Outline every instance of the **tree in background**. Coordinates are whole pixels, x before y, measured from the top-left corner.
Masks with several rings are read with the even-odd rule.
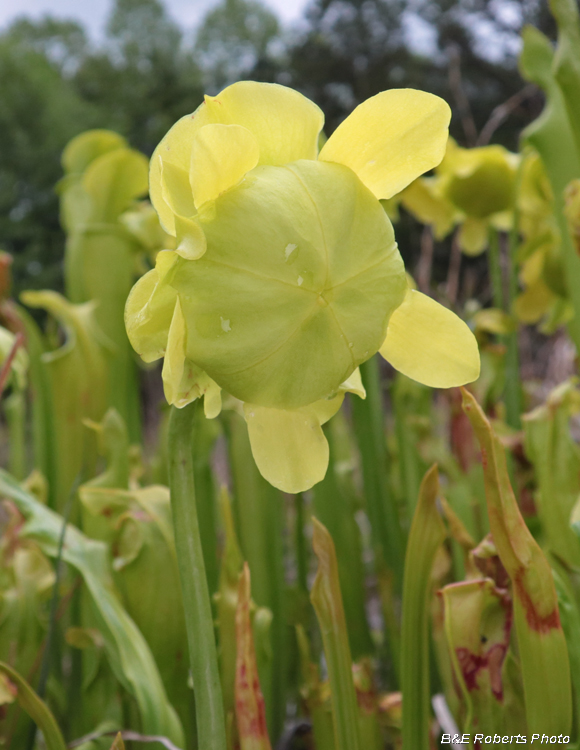
[[[196,60],[202,69],[204,81],[204,90],[209,93],[216,93],[227,85],[248,76],[261,62],[277,54],[272,42],[277,41],[282,45],[279,22],[275,15],[260,3],[253,0],[224,0],[217,7],[206,15],[197,31],[194,49]]]
[[[300,41],[293,46],[289,68],[291,83],[319,103],[326,112],[328,133],[332,131],[354,106],[382,90],[394,87],[413,87],[422,88],[445,98],[454,108],[452,134],[467,145],[474,145],[478,134],[495,108],[521,91],[523,83],[517,69],[519,35],[524,24],[531,23],[553,35],[553,24],[544,3],[539,0],[526,0],[522,2],[477,0],[418,0],[412,4],[405,0],[313,0],[306,13],[308,28]],[[511,148],[516,148],[517,132],[538,113],[542,102],[524,97],[513,109],[509,123],[498,135],[499,139]],[[284,71],[270,71],[270,76],[284,75]]]
[[[0,86],[2,101],[0,114],[0,246],[14,255],[14,273],[17,284],[26,277],[28,286],[60,288],[62,281],[63,234],[59,225],[57,196],[53,188],[62,175],[60,155],[67,142],[77,133],[93,125],[96,121],[92,107],[82,100],[63,72],[82,56],[86,41],[82,29],[75,24],[51,20],[37,24],[18,22],[0,38]]]
[[[117,0],[107,25],[105,45],[95,52],[86,56],[72,82],[82,99],[98,107],[101,114],[100,126],[118,131],[130,141],[131,145],[147,154],[151,153],[166,132],[178,118],[194,109],[201,102],[202,93],[200,73],[191,53],[184,44],[183,32],[168,16],[162,3],[157,0]]]

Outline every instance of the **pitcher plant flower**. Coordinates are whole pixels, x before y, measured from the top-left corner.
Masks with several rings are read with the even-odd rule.
[[[488,246],[490,229],[506,231],[512,226],[514,205],[516,196],[516,178],[519,156],[498,145],[492,145],[468,149],[458,146],[451,137],[447,145],[445,156],[437,168],[434,177],[420,177],[401,193],[400,202],[419,221],[432,227],[436,239],[443,239],[459,224],[458,243],[463,253],[472,257],[483,253]]]
[[[133,347],[147,363],[164,357],[163,376],[166,399],[178,408],[203,395],[206,416],[213,417],[221,410],[221,389],[243,402],[253,454],[263,477],[286,492],[305,491],[325,476],[329,449],[321,425],[337,412],[347,390],[365,397],[357,367],[379,351],[394,367],[410,377],[433,387],[450,387],[476,380],[479,372],[478,346],[468,327],[449,310],[409,287],[391,223],[379,201],[396,195],[420,175],[438,165],[445,152],[451,110],[443,100],[428,93],[406,89],[384,91],[359,105],[317,152],[324,115],[316,105],[297,92],[279,85],[244,81],[233,84],[176,123],[158,145],[150,163],[150,196],[165,231],[176,238],[176,250],[159,252],[155,267],[136,283],[126,303],[126,327]]]

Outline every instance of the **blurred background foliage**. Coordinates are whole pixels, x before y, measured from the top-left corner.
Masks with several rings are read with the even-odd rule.
[[[451,133],[461,145],[471,146],[492,139],[516,151],[518,133],[541,112],[543,97],[537,88],[525,85],[516,67],[521,28],[530,22],[553,40],[556,29],[545,4],[539,0],[441,0],[437,2],[397,0],[313,0],[295,28],[284,28],[273,12],[255,0],[223,0],[208,12],[193,32],[177,26],[159,0],[115,0],[102,38],[97,45],[78,23],[47,16],[40,20],[18,19],[0,34],[0,144],[0,247],[13,255],[15,295],[25,287],[62,289],[64,235],[59,223],[58,200],[54,187],[62,175],[60,154],[71,137],[89,128],[109,128],[123,135],[132,146],[149,156],[163,135],[179,117],[196,109],[204,93],[214,93],[239,78],[282,83],[296,88],[319,104],[325,112],[327,136],[357,104],[387,87],[418,87],[444,97],[453,108]],[[412,264],[409,247],[418,247],[417,224],[403,221],[397,233],[404,259]],[[447,247],[435,258],[434,281],[445,279],[449,255]],[[467,260],[463,267],[477,266],[481,259]]]

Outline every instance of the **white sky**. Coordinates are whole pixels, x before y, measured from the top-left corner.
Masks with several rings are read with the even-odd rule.
[[[94,38],[101,35],[107,17],[113,4],[112,0],[0,0],[0,29],[4,28],[15,18],[22,15],[35,18],[48,14],[62,18],[70,18],[80,21]],[[190,29],[195,26],[207,10],[217,4],[218,0],[162,0],[171,16],[185,29]],[[262,0],[265,4],[274,10],[282,21],[287,23],[298,20],[308,0]]]

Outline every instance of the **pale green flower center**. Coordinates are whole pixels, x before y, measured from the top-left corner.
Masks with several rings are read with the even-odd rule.
[[[220,196],[201,224],[207,240],[207,253],[198,260],[179,260],[170,283],[179,292],[187,325],[187,355],[224,389],[246,402],[285,408],[297,408],[332,394],[359,364],[374,354],[383,343],[390,314],[403,301],[406,285],[404,269],[387,216],[376,199],[349,168],[336,164],[302,160],[283,167],[260,166],[247,175],[241,184]]]

